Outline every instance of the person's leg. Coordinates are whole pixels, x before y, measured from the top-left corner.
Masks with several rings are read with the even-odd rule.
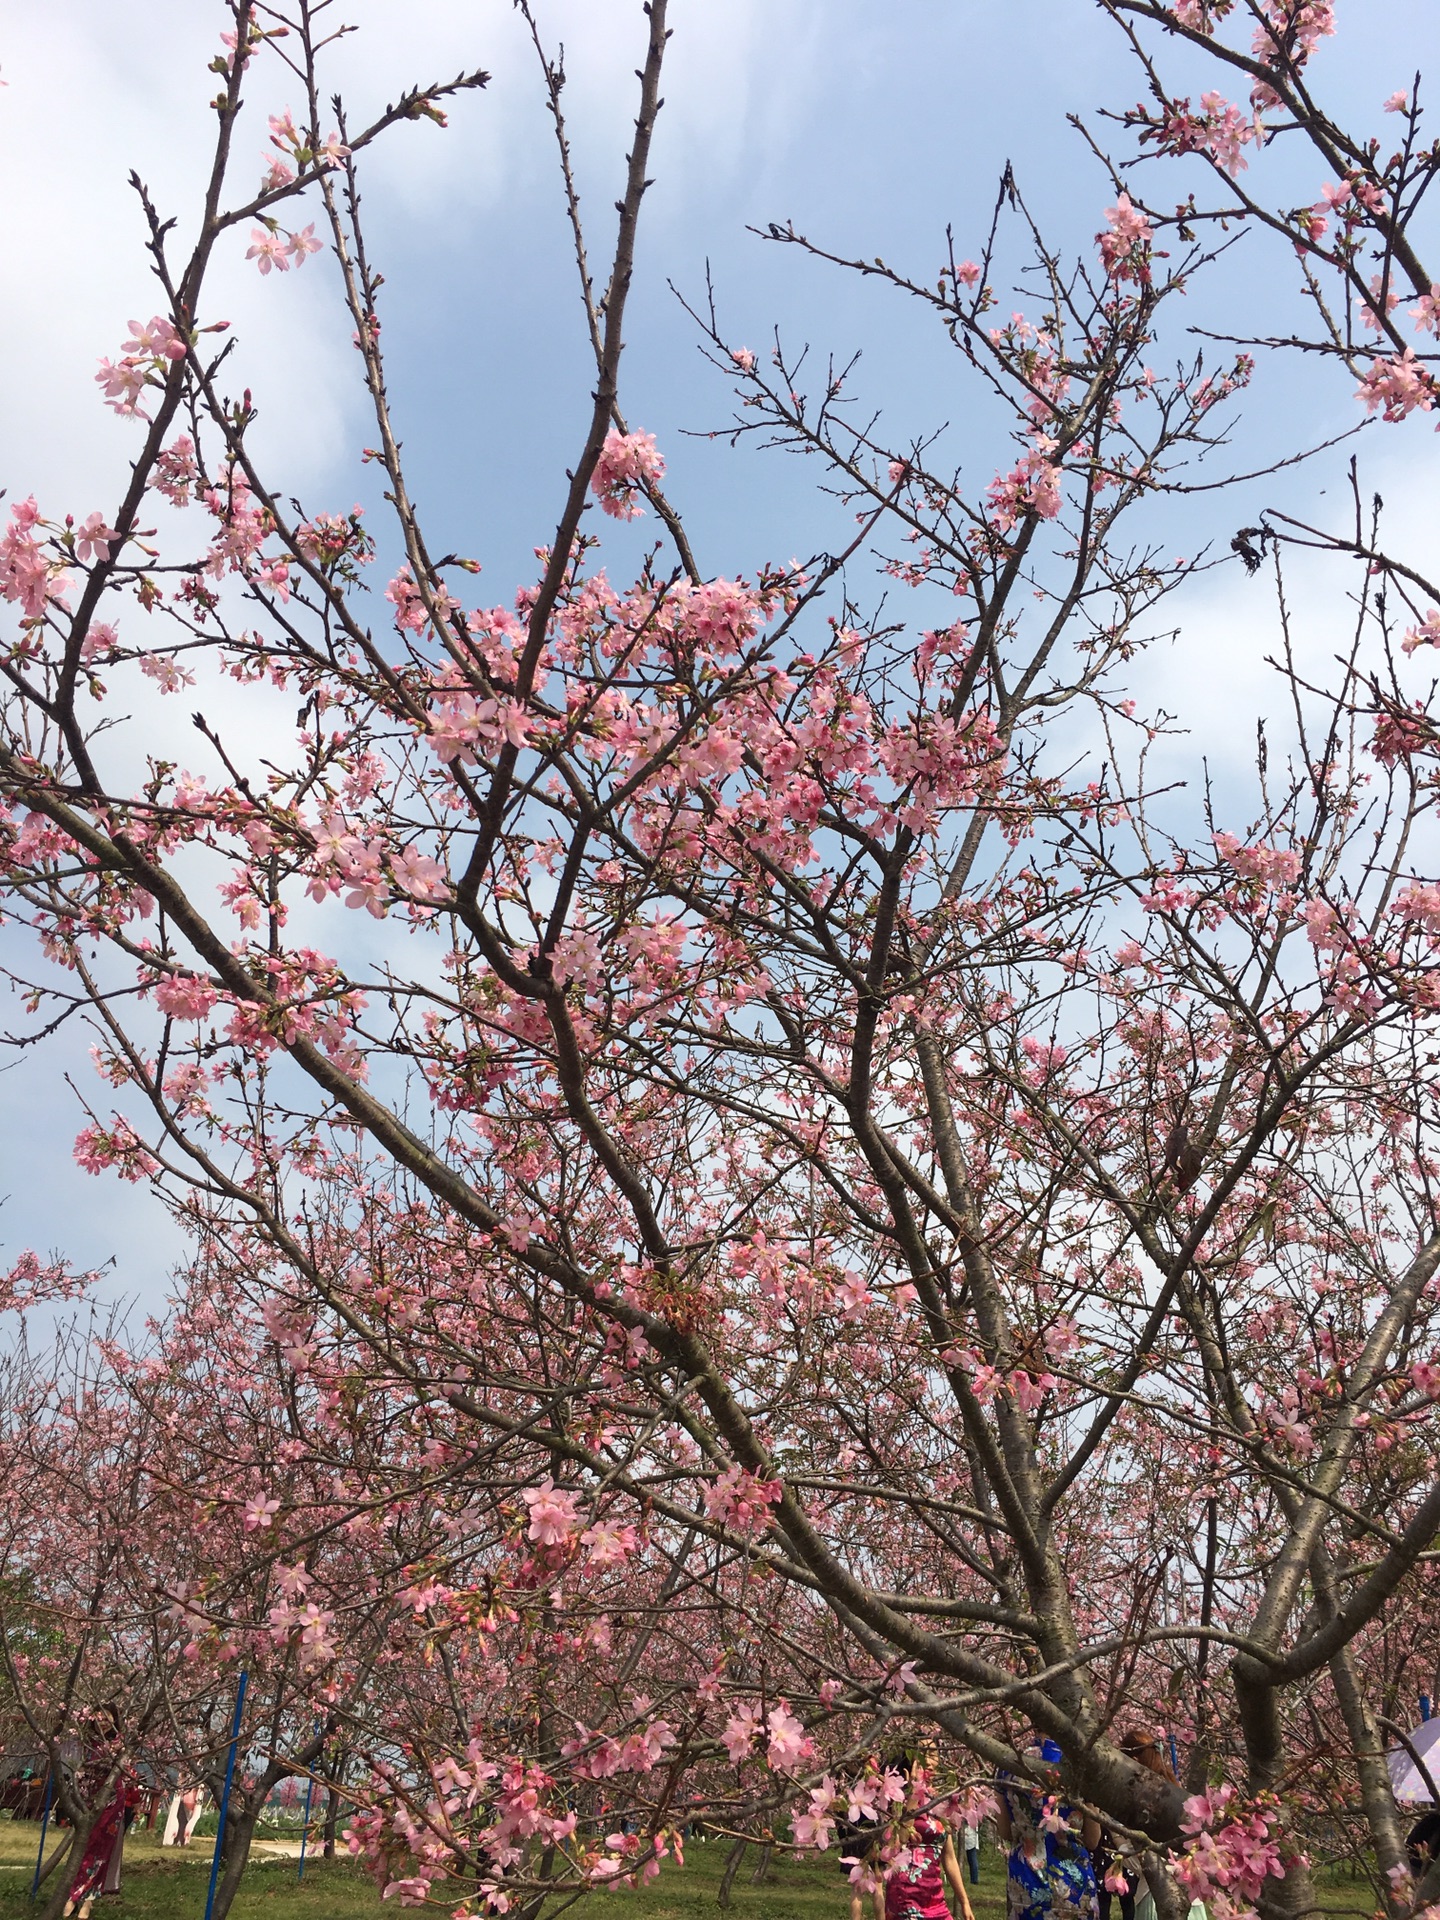
[[[972,1885],[978,1884],[980,1879],[979,1864],[980,1858],[978,1846],[966,1848],[966,1856],[969,1878]]]

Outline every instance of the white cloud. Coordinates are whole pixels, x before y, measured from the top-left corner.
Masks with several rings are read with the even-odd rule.
[[[142,50],[129,17],[101,0],[76,0],[75,5],[7,8],[0,114],[0,175],[7,183],[7,249],[13,266],[0,289],[0,334],[11,375],[0,392],[0,485],[38,493],[44,510],[86,512],[118,495],[135,434],[105,413],[92,380],[98,358],[114,352],[128,321],[164,305],[145,254],[146,225],[127,174],[139,175],[163,217],[178,218],[172,251],[179,260],[191,241],[215,132],[208,61],[217,50],[224,8],[177,0],[152,8]],[[394,128],[366,165],[365,189],[383,239],[422,240],[435,272],[410,297],[435,298],[458,251],[476,246],[475,216],[537,196],[547,221],[560,215],[559,189],[535,61],[509,0],[354,0],[347,13],[360,29],[331,51],[331,74],[360,125],[406,85],[485,66],[494,76],[486,92],[455,101],[447,134],[427,122]],[[251,384],[263,405],[256,438],[263,452],[284,455],[290,483],[305,488],[334,466],[358,433],[363,400],[325,266],[261,280],[238,233],[223,241],[209,281],[205,317],[231,320],[238,343],[230,384]],[[661,131],[666,196],[684,198],[685,180],[735,166],[754,134],[755,76],[769,100],[755,111],[767,144],[784,142],[773,59],[758,57],[760,36],[783,62],[791,28],[803,35],[814,8],[800,3],[769,13],[759,0],[694,0],[678,8]],[[644,52],[645,17],[633,0],[541,0],[546,42],[565,46],[570,81],[566,91],[587,205],[604,243],[635,107],[634,69]],[[235,185],[258,179],[267,112],[297,102],[298,88],[272,60],[255,62],[236,134]]]
[[[1204,763],[1241,806],[1249,804],[1259,720],[1269,723],[1272,766],[1290,749],[1293,723],[1285,682],[1272,663],[1283,655],[1285,635],[1270,565],[1250,577],[1237,564],[1199,581],[1168,604],[1163,618],[1181,629],[1175,641],[1158,643],[1141,659],[1131,680],[1141,714],[1163,707],[1179,717],[1185,733],[1158,743],[1150,758],[1151,783],[1180,779],[1197,790]],[[1385,502],[1380,543],[1388,553],[1435,579],[1440,573],[1440,550],[1433,505],[1440,482],[1440,447],[1423,426],[1416,430],[1377,429],[1365,438],[1358,458],[1363,500],[1378,492]],[[1339,662],[1353,644],[1362,577],[1356,560],[1291,548],[1283,556],[1285,603],[1296,670],[1303,679],[1321,687],[1337,683]],[[1313,468],[1305,511],[1312,524],[1345,533],[1353,529],[1353,509],[1344,472],[1345,455],[1335,453]],[[1434,660],[1421,651],[1406,670],[1417,686],[1433,678]],[[1373,627],[1366,639],[1367,654],[1375,647]]]

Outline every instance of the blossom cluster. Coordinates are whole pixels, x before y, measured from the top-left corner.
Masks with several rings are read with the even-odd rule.
[[[665,471],[665,462],[657,447],[654,435],[644,430],[623,435],[613,430],[606,437],[592,475],[591,486],[605,512],[617,519],[632,519],[644,513],[638,497],[644,489],[658,484]]]

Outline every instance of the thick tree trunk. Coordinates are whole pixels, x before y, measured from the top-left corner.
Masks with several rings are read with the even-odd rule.
[[[1235,1665],[1235,1696],[1247,1760],[1248,1786],[1252,1793],[1277,1790],[1284,1773],[1285,1757],[1282,1725],[1276,1691],[1260,1676],[1243,1669],[1252,1664],[1243,1656]],[[1295,1920],[1318,1910],[1310,1868],[1297,1862],[1288,1866],[1283,1880],[1267,1879],[1258,1904],[1263,1920]],[[1280,1835],[1282,1841],[1292,1836]]]
[[[337,1830],[341,1804],[341,1788],[348,1765],[348,1753],[342,1751],[337,1755],[334,1771],[329,1778],[324,1833],[323,1857],[331,1861],[335,1856]]]
[[[1351,1651],[1347,1646],[1331,1659],[1329,1668],[1355,1756],[1362,1803],[1375,1851],[1382,1888],[1388,1910],[1397,1915],[1408,1911],[1408,1902],[1395,1899],[1392,1884],[1384,1877],[1392,1867],[1406,1865],[1404,1837],[1385,1758],[1384,1743],[1355,1669]]]
[[[257,1796],[257,1805],[236,1815],[232,1802],[222,1843],[222,1862],[213,1911],[212,1920],[225,1920],[239,1886],[248,1858],[263,1796]]]
[[[40,1869],[40,1885],[44,1885],[59,1867],[60,1871],[40,1913],[40,1920],[55,1920],[65,1905],[65,1899],[84,1851],[84,1844],[90,1835],[90,1823],[85,1826],[73,1826],[66,1838],[59,1841],[55,1851]]]
[[[735,1840],[727,1857],[717,1893],[717,1904],[723,1909],[728,1909],[731,1904],[733,1882],[742,1863],[749,1844],[747,1838],[743,1835]]]
[[[60,1920],[76,1870],[82,1858],[95,1818],[92,1814],[88,1819],[74,1821],[69,1846],[41,1915],[41,1920]]]
[[[1177,1883],[1169,1869],[1165,1856],[1157,1852],[1145,1852],[1142,1857],[1145,1879],[1156,1907],[1157,1920],[1185,1920],[1190,1902]]]

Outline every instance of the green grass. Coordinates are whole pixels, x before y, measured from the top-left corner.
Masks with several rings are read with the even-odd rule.
[[[347,1860],[307,1859],[304,1882],[297,1884],[295,1860],[251,1861],[232,1911],[235,1920],[380,1920],[401,1920],[402,1910],[380,1900],[374,1885]],[[159,1848],[152,1834],[139,1832],[127,1839],[121,1896],[97,1902],[96,1920],[203,1920],[211,1848],[202,1844],[184,1852]],[[776,1850],[765,1882],[757,1886],[751,1877],[761,1855],[753,1845],[734,1880],[728,1920],[847,1920],[848,1889],[832,1856],[797,1860]],[[583,1905],[583,1920],[723,1920],[715,1900],[729,1842],[690,1843],[683,1871],[668,1861],[659,1878],[643,1891],[598,1891]],[[27,1898],[39,1834],[36,1823],[0,1821],[0,1920],[19,1920],[36,1912]],[[1375,1905],[1364,1880],[1326,1873],[1317,1875],[1317,1890],[1328,1916],[1370,1916]],[[970,1893],[977,1920],[1003,1920],[1005,1883],[1003,1856],[989,1847],[982,1853],[982,1881]]]
[[[328,1863],[321,1858],[307,1859],[303,1883],[297,1883],[295,1860],[251,1860],[231,1913],[235,1920],[277,1920],[282,1912],[288,1920],[372,1920],[393,1914],[393,1902],[382,1908],[375,1886],[346,1859]],[[182,1850],[160,1848],[154,1835],[140,1831],[127,1837],[121,1895],[97,1902],[97,1920],[202,1920],[213,1844]],[[37,1911],[28,1898],[39,1838],[39,1823],[4,1821],[0,1823],[0,1920],[18,1920]],[[47,1859],[56,1839],[53,1827],[46,1845]],[[42,1897],[53,1885],[53,1877],[42,1890]]]

